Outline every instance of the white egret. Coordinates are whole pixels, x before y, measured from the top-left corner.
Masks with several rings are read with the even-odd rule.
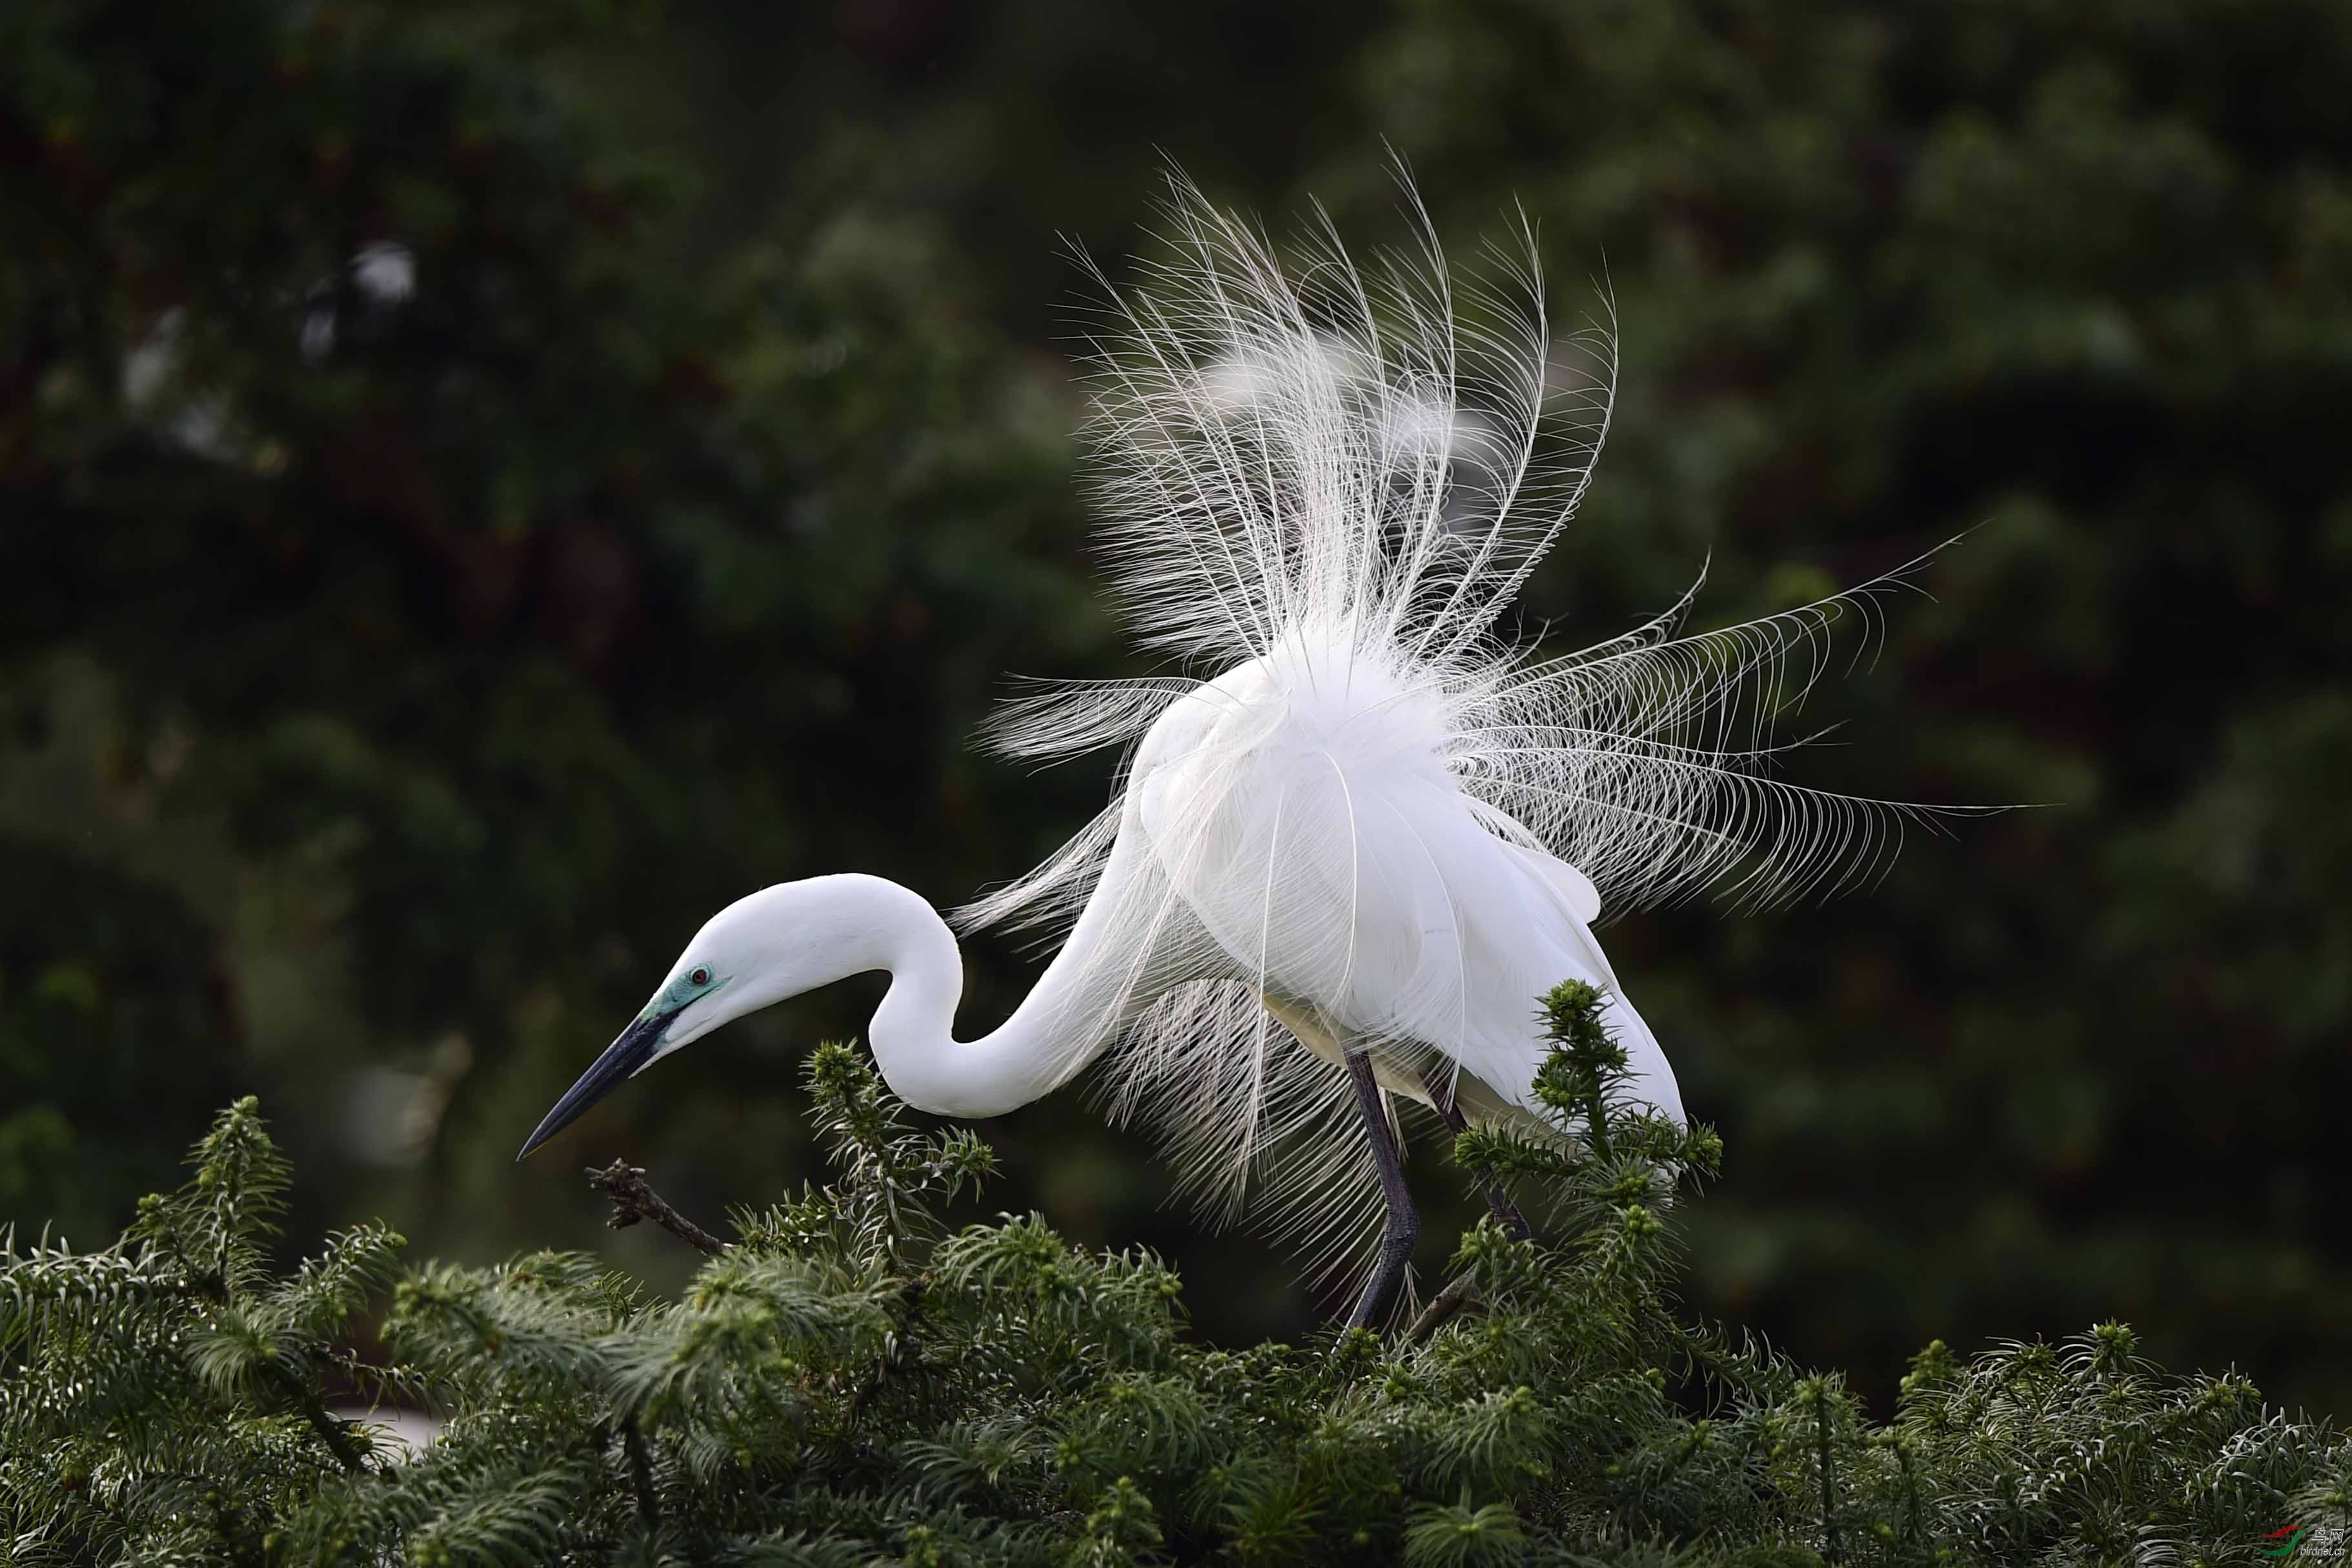
[[[1156,1123],[1192,1186],[1232,1205],[1254,1188],[1327,1264],[1378,1236],[1378,1253],[1351,1321],[1381,1318],[1403,1275],[1416,1222],[1399,1169],[1393,1101],[1423,1103],[1452,1122],[1523,1115],[1541,1048],[1534,999],[1570,977],[1600,985],[1640,1096],[1679,1119],[1675,1073],[1591,932],[1598,916],[1713,887],[1753,905],[1822,889],[1882,865],[1904,831],[1943,809],[1821,793],[1774,778],[1770,724],[1821,672],[1827,632],[1896,579],[1720,632],[1680,633],[1690,595],[1635,631],[1562,657],[1540,658],[1500,624],[1517,591],[1579,507],[1607,430],[1616,360],[1606,325],[1553,340],[1531,249],[1485,281],[1451,274],[1420,212],[1421,255],[1360,269],[1323,221],[1291,270],[1263,235],[1176,182],[1171,256],[1117,289],[1097,350],[1095,451],[1110,568],[1142,643],[1203,674],[1045,686],[1010,704],[993,730],[1004,753],[1045,758],[1130,745],[1111,805],[1044,865],[958,914],[966,928],[1018,919],[1068,925],[1060,950],[1010,1019],[971,1041],[951,1032],[963,979],[956,936],[922,896],[869,874],[824,875],[763,889],[724,909],[695,936],[641,1014],[551,1111],[523,1149],[527,1155],[626,1077],[737,1017],[857,973],[889,975],[868,1039],[883,1078],[908,1104],[944,1115],[983,1118],[1027,1104],[1103,1057],[1113,1113]]]

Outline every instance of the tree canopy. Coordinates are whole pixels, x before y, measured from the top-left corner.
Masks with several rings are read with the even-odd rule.
[[[143,1201],[133,1230],[108,1252],[9,1251],[0,1281],[0,1348],[25,1367],[0,1393],[0,1520],[17,1562],[194,1561],[456,1563],[665,1561],[827,1564],[1279,1563],[1771,1564],[2246,1560],[2294,1530],[2342,1531],[2352,1518],[2352,1437],[2269,1411],[2246,1378],[2166,1375],[2123,1323],[1958,1358],[1939,1340],[1914,1357],[1891,1421],[1872,1422],[1843,1383],[1671,1306],[1673,1188],[1717,1166],[1717,1137],[1633,1107],[1626,1057],[1599,1023],[1600,993],[1571,983],[1545,998],[1554,1048],[1535,1082],[1544,1125],[1508,1140],[1465,1134],[1464,1159],[1507,1170],[1554,1199],[1553,1241],[1515,1239],[1488,1219],[1461,1242],[1454,1284],[1390,1342],[1358,1328],[1241,1351],[1206,1347],[1185,1333],[1182,1281],[1151,1253],[1076,1249],[1036,1214],[949,1228],[937,1205],[990,1173],[992,1152],[971,1134],[912,1131],[858,1051],[825,1044],[806,1067],[832,1180],[734,1218],[735,1236],[669,1301],[587,1254],[537,1251],[488,1269],[413,1267],[393,1291],[377,1356],[352,1356],[339,1343],[394,1270],[403,1239],[378,1224],[348,1228],[283,1276],[264,1262],[289,1174],[249,1099],[224,1113],[195,1149],[188,1186]],[[333,1384],[438,1412],[446,1427],[419,1453],[328,1408]]]

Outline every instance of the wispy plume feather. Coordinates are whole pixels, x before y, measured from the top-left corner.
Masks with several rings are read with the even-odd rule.
[[[1045,761],[1109,747],[1128,753],[1118,804],[1037,870],[960,913],[965,925],[1085,919],[1088,978],[1069,989],[1073,1037],[1119,1036],[1106,1084],[1115,1109],[1160,1125],[1192,1186],[1220,1212],[1238,1213],[1250,1189],[1318,1262],[1343,1268],[1374,1233],[1378,1195],[1329,1040],[1374,1048],[1384,1086],[1411,1097],[1430,1071],[1452,1077],[1475,1112],[1507,1115],[1533,1071],[1530,999],[1562,977],[1507,925],[1548,922],[1606,976],[1585,925],[1607,914],[1713,892],[1745,908],[1830,894],[1882,871],[1906,834],[1968,810],[1836,795],[1784,780],[1778,728],[1835,662],[1843,633],[1864,650],[1879,635],[1879,605],[1919,563],[1796,610],[1712,632],[1683,629],[1698,586],[1643,626],[1563,656],[1542,658],[1504,629],[1511,601],[1578,512],[1607,436],[1619,364],[1609,298],[1575,331],[1554,331],[1526,220],[1471,273],[1450,268],[1407,182],[1414,245],[1360,266],[1318,208],[1294,256],[1171,176],[1164,253],[1122,287],[1096,273],[1106,305],[1093,323],[1093,465],[1106,560],[1137,636],[1188,674],[1024,689],[1001,710],[989,738],[1003,754]],[[1259,999],[1274,996],[1329,1028],[1326,1040],[1293,1039]],[[1628,1008],[1612,1024],[1655,1044]]]

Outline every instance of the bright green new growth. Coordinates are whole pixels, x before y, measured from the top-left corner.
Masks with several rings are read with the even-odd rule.
[[[0,1561],[914,1563],[1400,1561],[1407,1564],[2248,1562],[2279,1528],[2352,1524],[2352,1440],[2265,1409],[2243,1378],[2173,1378],[2143,1362],[2119,1323],[2058,1344],[2005,1344],[1964,1364],[1938,1342],[1916,1357],[1891,1423],[1872,1423],[1841,1383],[1673,1310],[1667,1198],[1678,1181],[1716,1170],[1718,1142],[1628,1107],[1622,1057],[1596,1021],[1598,993],[1567,985],[1543,1000],[1554,1050],[1537,1082],[1549,1135],[1465,1134],[1457,1154],[1555,1197],[1554,1239],[1523,1243],[1482,1225],[1456,1255],[1470,1306],[1426,1333],[1212,1351],[1187,1340],[1177,1277],[1148,1254],[1076,1252],[1034,1215],[948,1231],[938,1207],[988,1176],[992,1155],[969,1132],[912,1133],[861,1055],[828,1044],[807,1067],[836,1180],[735,1220],[739,1240],[667,1302],[583,1255],[536,1253],[488,1270],[425,1266],[394,1288],[373,1361],[337,1348],[393,1273],[399,1237],[360,1227],[283,1279],[264,1260],[288,1174],[249,1100],[227,1111],[193,1155],[196,1176],[102,1254],[8,1248],[0,1304]],[[448,1421],[444,1437],[415,1458],[326,1413],[331,1390],[428,1408]]]

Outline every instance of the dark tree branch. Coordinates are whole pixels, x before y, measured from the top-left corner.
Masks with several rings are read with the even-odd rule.
[[[589,1184],[610,1197],[614,1208],[608,1223],[613,1229],[625,1228],[647,1218],[704,1252],[714,1256],[726,1250],[730,1245],[694,1224],[657,1194],[646,1180],[646,1171],[618,1159],[601,1170],[592,1168],[585,1171]]]
[[[1469,1274],[1465,1273],[1456,1277],[1423,1307],[1406,1330],[1403,1342],[1410,1345],[1431,1333],[1476,1300],[1476,1293]]]
[[[349,1474],[368,1474],[363,1450],[352,1437],[349,1426],[328,1412],[321,1399],[302,1379],[281,1364],[272,1361],[267,1366],[289,1398]]]
[[[661,1516],[657,1492],[655,1485],[650,1453],[636,1418],[632,1416],[623,1418],[621,1429],[634,1491],[643,1527],[649,1535],[659,1529]]]

